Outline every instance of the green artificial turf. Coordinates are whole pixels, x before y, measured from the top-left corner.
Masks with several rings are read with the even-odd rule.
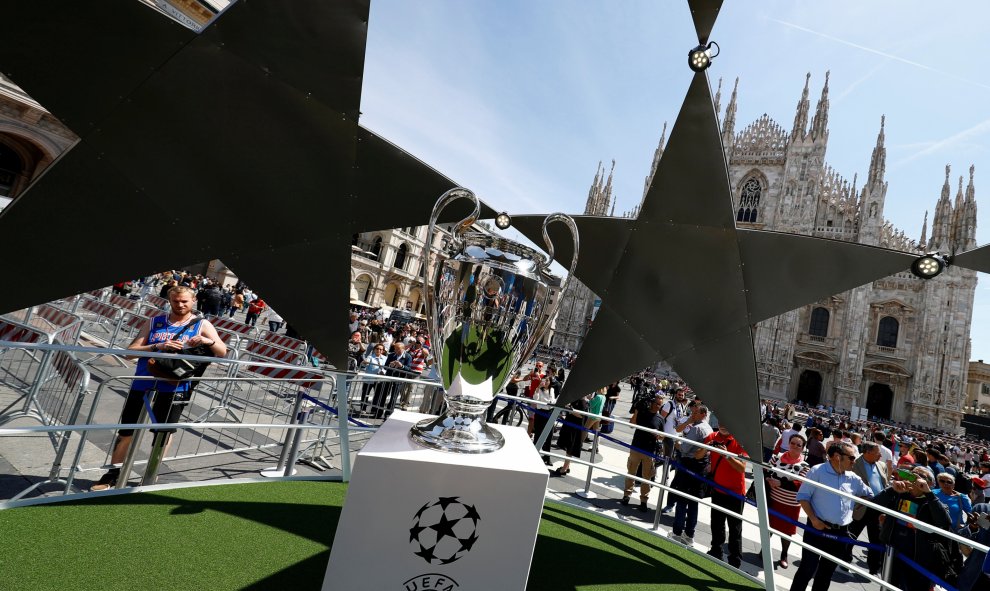
[[[96,498],[0,511],[0,590],[237,590],[320,590],[329,555],[329,551],[347,486],[329,482],[296,481],[202,487]],[[545,506],[528,587],[532,590],[603,590],[640,591],[681,588],[738,590],[759,588],[752,582],[703,558],[632,527],[558,504]]]

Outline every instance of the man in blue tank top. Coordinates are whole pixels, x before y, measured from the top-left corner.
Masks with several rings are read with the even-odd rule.
[[[195,293],[190,287],[176,286],[169,289],[168,296],[171,309],[169,313],[153,317],[127,349],[138,351],[180,353],[184,347],[193,347],[203,344],[209,346],[214,357],[224,357],[228,349],[211,323],[207,320],[194,315]],[[157,392],[152,409],[156,421],[162,423],[177,422],[190,395],[190,381],[172,382],[151,377],[148,367],[148,358],[143,357],[138,360],[135,375],[151,378],[135,380],[127,396],[120,421],[123,425],[137,423],[145,395],[152,390]],[[133,437],[133,430],[122,429],[118,433],[111,456],[112,468],[89,489],[95,491],[110,489],[115,485],[120,473],[120,466],[125,459]]]

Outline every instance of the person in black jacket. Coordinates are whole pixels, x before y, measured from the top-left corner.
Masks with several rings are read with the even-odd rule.
[[[880,541],[893,547],[896,552],[892,572],[894,578],[892,582],[904,591],[928,591],[933,582],[898,557],[902,554],[932,572],[947,578],[954,578],[951,572],[951,541],[936,534],[929,533],[891,515],[887,515],[880,527]],[[948,510],[935,496],[930,488],[934,483],[934,476],[930,469],[918,466],[910,472],[917,478],[913,481],[897,480],[873,499],[874,503],[897,511],[940,529],[950,530],[951,526]]]

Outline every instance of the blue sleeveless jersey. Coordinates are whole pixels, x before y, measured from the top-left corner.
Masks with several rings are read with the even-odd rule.
[[[203,318],[196,318],[190,324],[178,326],[171,326],[167,321],[167,315],[160,315],[151,319],[152,325],[146,344],[158,344],[175,339],[177,334],[180,341],[184,342],[199,334]],[[177,386],[163,380],[135,380],[132,385],[132,389],[143,391],[154,389],[160,392],[183,392],[189,390],[190,382],[180,382]],[[142,376],[151,376],[148,367],[148,358],[141,358],[138,362],[135,375]]]

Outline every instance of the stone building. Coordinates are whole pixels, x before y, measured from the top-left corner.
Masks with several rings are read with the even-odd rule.
[[[595,302],[599,301],[594,293],[575,277],[570,279],[568,286],[561,296],[561,301],[550,339],[550,345],[578,352],[593,319]],[[601,162],[600,162],[588,195],[584,215],[604,216],[614,214],[615,201],[612,192],[612,181],[615,164],[614,159],[606,180]]]
[[[966,400],[964,409],[967,414],[990,415],[990,366],[981,359],[969,362],[966,391]]]
[[[932,280],[921,280],[906,270],[760,323],[753,330],[760,385],[763,395],[844,409],[867,407],[869,415],[906,423],[958,430],[964,406],[976,272],[952,266]],[[810,110],[808,73],[790,132],[765,114],[736,133],[738,78],[721,121],[722,133],[738,225],[880,246],[920,254],[932,251],[948,254],[976,247],[976,209],[973,166],[969,170],[968,186],[960,176],[954,202],[948,165],[928,236],[927,212],[918,241],[910,238],[883,218],[887,195],[885,129],[883,116],[862,187],[855,176],[850,182],[827,164],[829,94],[828,72],[814,113]],[[715,100],[717,110],[721,96],[721,83]],[[938,191],[933,181],[933,202]]]
[[[357,234],[354,238],[352,248],[352,261],[350,282],[352,303],[374,307],[389,307],[407,310],[420,314],[425,313],[425,303],[422,275],[428,230],[428,225]],[[441,230],[433,238],[431,247],[436,253],[447,234],[446,230]]]
[[[0,211],[25,190],[30,183],[41,174],[48,165],[77,140],[76,136],[50,113],[9,80],[0,74]]]

